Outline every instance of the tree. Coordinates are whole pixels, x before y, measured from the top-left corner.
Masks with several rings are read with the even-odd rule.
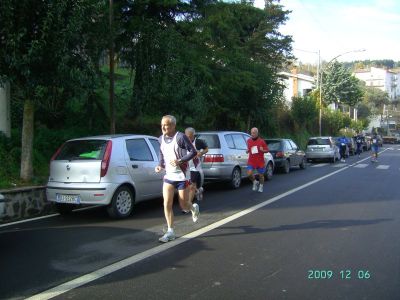
[[[295,97],[292,99],[291,112],[293,118],[297,124],[300,129],[306,129],[311,132],[317,123],[318,113],[318,108],[316,100],[313,95],[309,95],[304,97]]]
[[[346,69],[339,63],[336,61],[328,67],[323,76],[324,80],[322,84],[322,90],[325,103],[339,103],[344,104],[350,106],[354,106],[358,103],[362,101],[363,97],[363,90],[360,81],[356,78]]]
[[[57,107],[62,109],[64,103],[75,96],[82,94],[95,85],[97,77],[98,55],[101,50],[95,47],[101,44],[102,36],[102,31],[95,32],[95,29],[102,29],[98,25],[103,23],[104,13],[104,3],[96,0],[83,1],[65,0],[23,0],[19,1],[4,0],[0,1],[0,73],[10,81],[14,92],[11,98],[23,101],[23,114],[21,166],[20,178],[28,182],[33,175],[32,164],[32,146],[34,134],[34,119],[36,107],[45,105],[49,101],[55,101],[62,104]]]

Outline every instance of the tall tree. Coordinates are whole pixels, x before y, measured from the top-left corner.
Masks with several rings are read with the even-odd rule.
[[[104,1],[90,0],[86,1],[66,0],[22,0],[18,1],[8,0],[1,0],[0,5],[0,72],[11,84],[14,92],[11,98],[18,99],[24,103],[22,132],[21,179],[28,181],[33,176],[32,163],[32,146],[34,134],[34,115],[36,107],[44,104],[51,99],[63,102],[85,91],[94,84],[97,77],[96,73],[100,49],[95,49],[100,43],[102,30],[94,33],[94,29],[100,29],[104,18]]]
[[[360,81],[356,78],[346,69],[338,62],[336,61],[331,64],[323,74],[322,91],[324,102],[329,103],[339,103],[344,104],[350,106],[354,106],[358,103],[362,101],[363,97],[363,90]]]

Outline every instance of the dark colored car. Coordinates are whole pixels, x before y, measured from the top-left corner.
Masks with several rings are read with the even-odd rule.
[[[281,170],[285,173],[289,173],[291,167],[298,166],[302,169],[305,169],[307,162],[305,152],[300,149],[295,142],[290,139],[273,138],[275,139],[267,139],[265,140],[268,146],[269,151],[272,155],[274,159],[275,164],[275,168]]]

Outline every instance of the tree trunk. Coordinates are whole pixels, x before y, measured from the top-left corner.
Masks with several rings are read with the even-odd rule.
[[[250,132],[251,117],[249,113],[247,120],[247,129],[246,127],[247,131],[245,132]]]
[[[22,139],[21,159],[21,163],[20,178],[25,181],[31,181],[33,174],[32,158],[33,148],[34,124],[34,103],[30,100],[26,100],[24,104],[23,118]]]

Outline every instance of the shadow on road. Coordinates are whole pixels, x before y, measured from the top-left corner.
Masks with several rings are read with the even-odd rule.
[[[320,229],[327,229],[342,228],[356,226],[362,226],[379,224],[380,223],[392,221],[393,219],[386,218],[382,219],[362,220],[317,220],[309,222],[297,224],[285,225],[269,228],[260,228],[252,226],[243,226],[233,227],[225,226],[220,229],[221,231],[238,230],[235,232],[230,232],[217,234],[205,235],[207,237],[214,237],[229,236],[247,234],[251,234],[271,232],[275,232],[293,230]]]

